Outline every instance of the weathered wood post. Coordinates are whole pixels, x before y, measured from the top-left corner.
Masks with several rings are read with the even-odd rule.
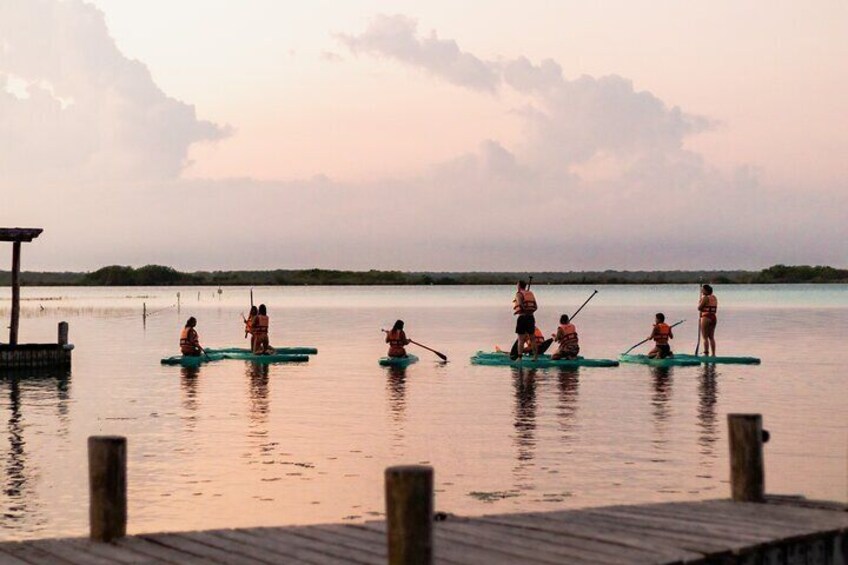
[[[762,417],[758,414],[728,414],[728,434],[730,451],[731,481],[732,500],[740,502],[763,502],[765,497],[763,444],[764,440],[764,432],[762,428]]]
[[[63,321],[58,323],[58,338],[57,343],[62,346],[68,345],[69,341],[69,336],[68,338],[69,331],[69,327],[67,322]]]
[[[433,561],[433,468],[426,466],[397,466],[387,468],[385,472],[385,482],[388,552],[388,564],[393,565],[430,565]]]
[[[97,541],[107,542],[126,535],[127,511],[126,439],[120,436],[89,436],[88,443],[90,497],[90,539]]]
[[[20,273],[21,251],[21,241],[17,240],[13,242],[12,271],[11,276],[12,294],[11,315],[9,341],[9,345],[17,345],[18,341],[18,335],[20,311]]]

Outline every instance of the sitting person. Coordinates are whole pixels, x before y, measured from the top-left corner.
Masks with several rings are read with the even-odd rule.
[[[409,344],[410,342],[404,331],[404,322],[401,320],[397,320],[391,330],[387,332],[385,340],[389,345],[388,357],[407,357],[405,346]]]
[[[203,351],[199,341],[199,336],[195,328],[197,324],[196,318],[190,317],[187,321],[181,333],[180,340],[180,348],[182,355],[195,357],[200,356]]]
[[[655,319],[655,323],[650,337],[655,343],[655,347],[648,353],[648,357],[662,359],[674,356],[670,348],[669,340],[674,338],[671,327],[665,323],[665,317],[663,313],[657,313]]]
[[[552,336],[558,344],[558,348],[551,358],[556,360],[563,359],[570,360],[577,359],[580,350],[578,336],[575,325],[570,323],[569,316],[564,314],[560,317],[560,323],[556,333]]]
[[[535,326],[532,338],[535,343],[537,354],[544,354],[550,347],[553,342],[553,339],[545,339],[541,330]],[[523,343],[523,354],[526,355],[533,353],[533,344],[526,337]],[[510,357],[514,360],[518,358],[518,347],[516,341],[510,351]]]

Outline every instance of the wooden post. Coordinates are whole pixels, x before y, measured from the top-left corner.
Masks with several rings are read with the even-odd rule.
[[[106,542],[126,535],[127,509],[126,442],[126,438],[119,436],[89,436],[88,443],[90,497],[90,536],[92,540]]]
[[[391,565],[430,565],[433,561],[433,468],[425,466],[398,466],[387,468],[385,472],[386,511],[387,520],[388,562]]]
[[[12,271],[11,275],[12,293],[11,318],[9,340],[9,345],[17,345],[18,341],[18,334],[20,310],[20,271],[21,245],[21,241],[13,241]]]
[[[67,322],[63,321],[58,323],[58,339],[57,341],[59,345],[68,345],[68,337],[69,327]]]
[[[758,414],[728,414],[728,433],[730,452],[732,500],[740,502],[763,502],[765,497],[762,417]]]

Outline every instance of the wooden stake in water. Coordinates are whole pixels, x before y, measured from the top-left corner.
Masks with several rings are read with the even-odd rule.
[[[68,337],[69,329],[68,323],[64,321],[58,323],[58,336],[57,343],[60,345],[68,345],[69,339]]]
[[[762,427],[762,417],[758,414],[728,414],[728,433],[730,453],[732,500],[740,502],[763,502],[765,494],[763,444],[764,435]]]
[[[92,540],[106,542],[126,536],[127,507],[126,438],[119,436],[91,436],[88,441],[89,478],[90,492],[90,536]]]
[[[385,470],[385,483],[388,553],[388,564],[393,565],[430,565],[433,561],[433,468],[425,466],[395,466]]]

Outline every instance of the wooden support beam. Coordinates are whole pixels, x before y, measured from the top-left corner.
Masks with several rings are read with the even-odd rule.
[[[126,438],[119,436],[90,436],[88,440],[90,499],[90,538],[95,541],[107,542],[126,536],[127,508]]]
[[[20,310],[20,267],[21,245],[21,241],[13,241],[12,271],[11,275],[12,279],[12,298],[9,340],[9,345],[17,345],[18,341],[18,334]]]
[[[388,551],[388,564],[393,565],[429,565],[433,563],[433,468],[425,466],[398,466],[386,468],[385,481]]]
[[[763,502],[765,498],[763,444],[764,435],[762,427],[762,416],[758,414],[728,414],[728,434],[730,451],[732,500],[739,502]]]

